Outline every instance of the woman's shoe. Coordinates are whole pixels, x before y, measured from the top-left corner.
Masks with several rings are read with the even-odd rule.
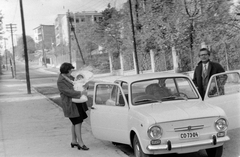
[[[80,148],[77,149],[81,150],[79,149],[85,150],[89,150],[89,148],[84,145],[82,146],[79,145]]]
[[[74,148],[75,146],[78,147],[79,150],[80,145],[77,143],[71,143],[71,147]]]

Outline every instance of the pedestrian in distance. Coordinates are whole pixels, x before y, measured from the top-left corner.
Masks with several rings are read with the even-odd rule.
[[[87,118],[86,109],[82,106],[86,106],[86,102],[82,103],[76,103],[72,102],[72,98],[77,98],[79,99],[82,95],[86,95],[86,91],[85,90],[81,91],[75,91],[73,87],[73,83],[68,80],[74,81],[74,77],[70,75],[74,69],[73,65],[70,63],[63,63],[60,67],[60,72],[57,83],[58,88],[60,92],[62,107],[64,114],[64,116],[69,118],[72,124],[71,131],[72,135],[72,139],[71,146],[72,148],[76,146],[79,150],[89,150],[89,149],[83,142],[81,133],[81,129],[83,120]]]
[[[209,80],[211,76],[218,73],[225,72],[224,68],[218,63],[210,61],[210,51],[206,48],[201,48],[199,52],[199,56],[201,61],[198,64],[194,71],[193,80],[194,83],[198,89],[199,92],[203,100],[204,100],[204,97]]]

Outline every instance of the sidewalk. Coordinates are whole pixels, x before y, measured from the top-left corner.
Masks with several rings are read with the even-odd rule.
[[[12,78],[10,71],[3,71],[3,75],[0,75],[0,156],[3,157],[76,157],[82,156],[83,157],[128,157],[125,154],[109,142],[96,139],[92,134],[90,125],[84,121],[83,125],[82,132],[84,143],[91,149],[88,151],[84,151],[73,148],[70,147],[71,137],[71,133],[70,129],[71,125],[70,121],[64,117],[62,110],[55,104],[44,96],[40,94],[31,88],[32,94],[27,94],[27,87],[25,82]]]

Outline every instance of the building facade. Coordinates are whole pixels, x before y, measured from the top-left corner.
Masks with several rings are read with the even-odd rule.
[[[54,42],[55,44],[55,29],[54,25],[41,25],[37,27],[34,30],[34,40],[36,44],[36,49],[38,50],[42,50],[40,49],[44,50],[46,49],[47,50],[51,50],[53,45]]]

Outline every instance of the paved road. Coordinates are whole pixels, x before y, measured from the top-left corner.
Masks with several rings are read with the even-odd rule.
[[[38,91],[48,97],[58,105],[59,99],[60,101],[58,91],[56,84],[57,79],[58,75],[54,73],[49,72],[47,73],[41,70],[41,68],[32,66],[30,69],[31,85]],[[229,137],[230,136],[231,140],[225,143],[224,147],[223,156],[221,157],[240,157],[240,128],[232,130],[228,132]],[[184,154],[179,155],[177,154],[163,155],[160,157],[207,157],[205,151],[201,151],[196,153]],[[133,151],[130,146],[122,145],[116,145],[119,149],[126,153],[129,157],[133,157]],[[25,80],[25,75],[23,71],[24,67],[22,64],[22,68],[20,64],[20,66],[18,66],[19,70],[18,74],[18,78]],[[90,124],[90,123],[89,119],[87,119],[86,123]],[[91,106],[91,103],[89,103],[89,106]]]

